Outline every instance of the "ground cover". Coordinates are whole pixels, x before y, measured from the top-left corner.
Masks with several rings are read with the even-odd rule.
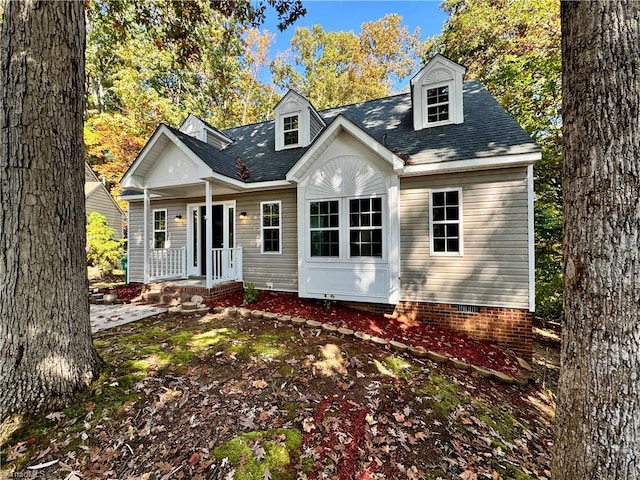
[[[419,347],[459,359],[478,366],[499,371],[511,376],[520,374],[520,366],[516,357],[487,342],[475,340],[465,335],[429,325],[422,322],[404,317],[397,318],[354,309],[338,304],[330,299],[319,301],[299,298],[296,294],[266,291],[261,291],[257,300],[251,303],[247,308],[301,317],[348,328],[368,334],[396,340],[412,346]],[[243,292],[239,291],[221,299],[211,302],[210,306],[241,306],[243,302]]]
[[[553,403],[548,391],[532,386],[525,389],[504,385],[424,359],[412,358],[366,342],[317,329],[300,328],[277,320],[225,318],[223,314],[185,316],[166,314],[95,335],[95,344],[109,366],[94,384],[91,392],[67,409],[30,420],[2,446],[2,473],[13,478],[34,472],[46,479],[283,479],[511,479],[548,478]]]

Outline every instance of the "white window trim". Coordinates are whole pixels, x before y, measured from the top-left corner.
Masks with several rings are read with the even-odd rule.
[[[291,112],[282,114],[281,122],[282,130],[282,149],[296,148],[301,145],[301,112]],[[295,129],[285,130],[284,123],[286,118],[297,117],[298,126],[299,127]],[[288,144],[285,143],[285,137],[286,133],[293,132],[296,131],[298,134],[298,140],[296,143]]]
[[[268,255],[282,255],[282,221],[283,217],[282,210],[282,202],[279,200],[275,200],[273,201],[264,201],[260,202],[260,228],[261,236],[260,240],[261,246],[261,253]],[[268,204],[278,204],[279,220],[277,230],[278,228],[279,242],[279,251],[264,251],[264,231],[265,227],[263,223],[263,206]],[[274,229],[277,227],[270,226],[269,229]]]
[[[454,87],[453,80],[446,81],[432,84],[427,84],[423,85],[423,100],[422,98],[423,106],[423,124],[428,127],[431,127],[450,124],[454,123],[454,111],[453,113],[454,104],[453,97]],[[448,93],[448,101],[446,102],[449,108],[448,119],[436,122],[429,122],[428,117],[428,109],[429,109],[427,92],[432,89],[436,89],[444,86],[447,86],[449,90]],[[444,105],[446,103],[438,103],[430,106]]]
[[[340,198],[323,198],[321,199],[315,199],[307,201],[306,216],[306,221],[305,225],[309,235],[307,245],[307,260],[314,262],[331,262],[342,261],[344,256],[343,249],[343,243],[342,238],[343,230],[342,225],[343,219],[342,210],[343,212],[342,199]],[[311,212],[311,203],[328,203],[328,202],[337,201],[338,205],[338,227],[312,228],[310,224]],[[312,231],[338,231],[338,256],[312,256],[311,245]]]
[[[348,206],[346,224],[347,222],[347,254],[349,259],[357,260],[368,259],[376,259],[380,260],[385,258],[385,211],[384,198],[380,196],[375,195],[371,196],[349,197],[346,202]],[[381,200],[381,208],[380,212],[381,216],[381,226],[357,227],[351,227],[350,222],[350,217],[351,213],[350,208],[350,200],[360,200],[362,199],[370,201],[377,198]],[[381,234],[381,241],[382,243],[380,256],[368,255],[370,256],[351,256],[351,231],[376,230],[380,228]]]
[[[322,262],[329,263],[333,262],[359,264],[365,263],[370,264],[378,263],[383,264],[388,262],[389,249],[387,213],[387,196],[383,195],[376,194],[372,195],[366,195],[342,197],[336,197],[317,199],[311,199],[306,202],[305,219],[305,226],[308,237],[306,248],[306,260],[309,262]],[[381,228],[382,232],[382,256],[378,257],[374,256],[362,256],[358,257],[350,255],[350,233],[352,229],[350,226],[349,203],[351,200],[362,199],[372,199],[374,198],[380,198],[382,203],[382,226],[377,228]],[[318,228],[311,228],[310,223],[310,207],[311,203],[320,202],[329,202],[332,201],[338,201],[338,227]],[[320,256],[311,256],[311,232],[316,231],[324,231],[326,230],[334,230],[339,232],[339,255],[334,257]],[[356,230],[368,229],[364,227]]]
[[[164,246],[159,248],[166,248],[167,243],[168,239],[168,213],[167,209],[154,209],[152,212],[152,249],[156,249],[158,247],[155,247],[156,233],[164,232],[165,236]],[[165,220],[165,229],[156,229],[155,224],[155,218],[156,212],[164,212]]]
[[[431,189],[429,195],[429,226],[430,256],[437,256],[460,257],[464,256],[463,213],[463,196],[462,187],[449,187],[451,188]],[[438,222],[441,223],[457,223],[459,226],[459,233],[458,237],[459,241],[459,252],[435,252],[434,249],[433,224],[433,197],[434,193],[447,192],[451,192],[456,190],[458,193],[458,201],[459,217],[458,221],[452,221]]]

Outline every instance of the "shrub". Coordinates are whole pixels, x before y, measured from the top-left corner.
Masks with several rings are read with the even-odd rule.
[[[121,258],[123,255],[123,241],[113,239],[113,235],[114,231],[107,225],[106,218],[102,215],[96,212],[91,212],[87,217],[87,265],[90,267],[98,267],[104,274],[109,275],[113,272],[114,268],[119,268]]]
[[[245,306],[255,302],[258,298],[259,293],[257,289],[255,289],[254,284],[250,282],[248,282],[245,287],[244,292],[244,296],[242,305]]]

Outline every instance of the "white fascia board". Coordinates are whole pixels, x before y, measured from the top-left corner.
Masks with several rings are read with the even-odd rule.
[[[317,150],[322,147],[335,132],[340,129],[350,134],[393,167],[394,172],[398,173],[402,171],[404,167],[404,161],[390,150],[375,140],[343,115],[339,115],[316,139],[311,146],[289,171],[286,176],[287,181],[299,183],[300,179],[298,173],[305,164],[312,159]]]
[[[400,176],[422,175],[446,173],[457,171],[467,171],[508,167],[523,165],[529,165],[541,159],[541,152],[535,152],[534,153],[507,155],[482,158],[476,158],[444,162],[438,162],[416,165],[406,165]]]
[[[145,198],[143,193],[138,193],[140,194],[130,195],[119,195],[118,198],[120,200],[127,201],[144,200],[144,197]],[[151,193],[149,193],[149,198],[152,199],[162,198],[162,195]]]
[[[214,181],[226,184],[230,187],[238,190],[251,191],[274,189],[280,188],[291,187],[292,185],[289,181],[283,180],[268,181],[260,182],[246,183],[220,174],[213,171],[209,176],[201,178],[205,181]]]

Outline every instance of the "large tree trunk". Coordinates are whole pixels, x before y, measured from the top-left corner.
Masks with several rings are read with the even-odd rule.
[[[87,292],[88,288],[85,254],[85,227],[83,141],[84,79],[84,5],[82,1],[14,1],[6,0],[0,41],[0,393],[0,423],[13,414],[58,407],[90,384],[99,363],[91,338]]]
[[[554,479],[640,479],[640,105],[640,2],[597,1],[561,2],[562,25],[564,141],[565,286],[564,291],[565,318],[556,425],[557,441],[553,464]]]

